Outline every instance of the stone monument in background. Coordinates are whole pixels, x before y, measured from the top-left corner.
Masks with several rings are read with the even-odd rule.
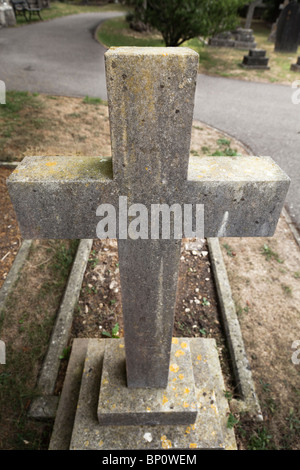
[[[299,43],[300,35],[300,4],[293,0],[283,9],[279,17],[277,24],[276,30],[275,51],[278,52],[289,52],[293,53],[297,52]]]
[[[238,49],[252,49],[256,48],[256,44],[252,29],[246,29],[240,27],[233,31],[228,31],[220,33],[213,37],[209,39],[209,45],[216,47],[230,47]]]
[[[12,6],[8,4],[5,0],[0,0],[0,29],[2,25],[3,26],[13,26],[16,24],[16,20],[14,12]]]

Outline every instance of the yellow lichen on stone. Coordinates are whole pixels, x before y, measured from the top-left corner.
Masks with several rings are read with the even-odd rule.
[[[178,372],[179,368],[180,367],[176,364],[171,364],[170,367],[170,371],[172,372],[176,372],[174,373]]]
[[[167,403],[168,401],[168,399],[164,394],[162,402],[163,405]]]
[[[161,435],[162,448],[164,449],[168,449],[172,447],[172,444],[170,440],[166,438],[168,437],[164,435],[162,437]]]
[[[175,354],[175,357],[179,357],[185,354],[185,352],[181,350],[177,350]]]

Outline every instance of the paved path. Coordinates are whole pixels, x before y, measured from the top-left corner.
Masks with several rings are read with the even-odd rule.
[[[120,13],[86,13],[20,27],[0,30],[0,79],[5,81],[8,90],[25,90],[51,94],[71,96],[97,96],[106,99],[106,91],[103,56],[105,49],[94,40],[93,34],[99,22]],[[300,228],[300,106],[292,104],[291,97],[293,91],[291,87],[272,84],[265,84],[198,75],[195,108],[195,118],[228,133],[241,141],[256,155],[270,155],[287,173],[293,179],[287,199],[287,208],[294,222]]]

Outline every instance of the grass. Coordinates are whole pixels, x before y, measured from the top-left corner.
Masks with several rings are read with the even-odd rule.
[[[101,104],[105,105],[107,103],[100,98],[85,96],[84,100],[83,98],[83,103],[86,104],[93,105],[97,105]]]
[[[71,98],[42,95],[27,92],[7,91],[6,96],[6,104],[0,106],[0,144],[2,161],[17,161],[28,155],[41,154],[45,155],[45,146],[47,150],[47,155],[57,155],[62,154],[69,155],[71,147],[76,154],[94,155],[99,153],[99,149],[96,149],[96,138],[101,148],[101,143],[106,136],[103,128],[108,126],[107,103],[99,98],[86,96],[73,101]],[[108,149],[103,148],[104,153],[108,154]]]
[[[224,243],[223,246],[225,248],[226,252],[229,257],[234,257],[235,255],[235,254],[230,246],[226,243]]]
[[[6,104],[0,106],[0,136],[1,160],[13,160],[14,154],[6,151],[7,144],[14,138],[14,151],[21,151],[25,147],[36,143],[38,138],[37,130],[41,129],[52,124],[43,116],[42,118],[43,105],[37,93],[19,92],[9,90],[6,94]]]
[[[80,2],[73,1],[72,3],[56,2],[51,2],[50,8],[43,9],[41,13],[43,20],[49,20],[61,17],[75,14],[86,13],[100,12],[113,11],[125,11],[124,7],[118,4],[98,5],[83,5],[78,3]],[[17,15],[17,26],[21,25],[28,24],[23,16]],[[33,16],[31,23],[35,23],[41,21],[37,16]]]
[[[277,261],[279,263],[283,263],[284,261],[279,257],[278,253],[275,252],[266,244],[265,243],[261,249],[262,254],[264,255],[267,261],[269,261],[273,259]]]
[[[297,53],[279,53],[274,51],[274,44],[267,41],[270,33],[270,28],[262,22],[254,20],[252,26],[257,44],[257,48],[265,49],[269,58],[270,70],[246,70],[241,67],[243,56],[249,51],[237,50],[230,48],[219,48],[208,46],[197,38],[193,38],[185,43],[181,46],[193,48],[200,56],[199,72],[204,74],[235,78],[246,80],[261,81],[272,83],[290,83],[296,79],[294,72],[290,72],[290,65],[297,62]],[[97,34],[98,40],[107,47],[114,46],[141,46],[145,47],[152,46],[160,47],[164,45],[161,35],[157,32],[138,33],[131,30],[124,17],[109,20],[103,23]]]
[[[77,241],[59,240],[34,244],[29,256],[28,265],[24,267],[15,290],[9,297],[2,316],[1,335],[6,345],[6,364],[0,366],[0,449],[47,449],[49,434],[51,430],[50,424],[33,422],[27,418],[27,412],[31,399],[39,394],[35,387],[37,374],[48,345],[56,314],[72,263],[77,245]],[[36,288],[31,288],[34,283]]]

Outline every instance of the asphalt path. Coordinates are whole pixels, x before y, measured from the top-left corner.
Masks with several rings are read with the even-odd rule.
[[[104,64],[104,53],[106,49],[95,40],[94,36],[97,26],[103,21],[121,13],[86,13],[79,15],[74,15],[15,28],[0,28],[0,80],[4,80],[7,90],[29,91],[55,95],[100,97],[106,99],[106,88]],[[300,105],[292,103],[292,96],[295,91],[291,86],[251,82],[199,75],[197,82],[194,117],[238,139],[255,155],[270,155],[291,178],[291,185],[286,201],[286,207],[295,225],[300,229]],[[295,73],[295,80],[300,78]]]

